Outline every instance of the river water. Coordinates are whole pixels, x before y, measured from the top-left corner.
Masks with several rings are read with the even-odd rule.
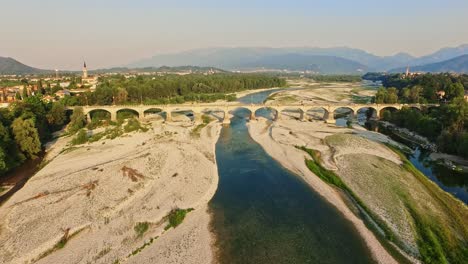
[[[245,108],[235,111],[230,125],[223,127],[216,149],[216,155],[220,180],[217,191],[210,203],[210,207],[214,215],[212,226],[214,232],[217,236],[217,244],[221,263],[256,263],[374,263],[369,251],[353,226],[330,204],[326,201],[297,176],[287,170],[269,156],[249,135],[246,124],[249,113]],[[248,103],[260,103],[273,91],[265,91],[240,99]]]

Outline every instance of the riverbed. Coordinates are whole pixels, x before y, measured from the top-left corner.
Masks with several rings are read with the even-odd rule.
[[[287,170],[272,158],[250,137],[246,124],[249,113],[245,108],[235,111],[230,125],[223,128],[216,147],[216,155],[219,177],[218,190],[209,204],[213,213],[212,228],[217,238],[218,257],[221,263],[375,263],[363,240],[349,221],[333,206],[325,200],[296,175]],[[266,91],[241,99],[256,103],[262,102],[273,91]]]

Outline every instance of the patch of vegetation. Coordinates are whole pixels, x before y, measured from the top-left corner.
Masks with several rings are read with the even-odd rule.
[[[135,232],[137,233],[137,237],[142,237],[144,233],[148,231],[149,227],[149,223],[147,222],[138,222],[134,227]]]
[[[148,128],[141,126],[140,122],[135,118],[130,118],[132,119],[128,119],[127,123],[124,127],[124,131],[125,133],[129,133],[135,131],[140,131],[144,132],[148,131]]]
[[[193,208],[185,209],[180,209],[178,208],[173,210],[169,213],[168,218],[169,223],[168,224],[165,228],[165,230],[172,228],[170,227],[175,228],[182,223],[185,218],[186,214],[194,210]]]
[[[87,228],[88,227],[83,227],[70,235],[69,233],[70,229],[69,228],[64,231],[64,235],[61,238],[53,247],[48,250],[44,252],[34,261],[32,262],[35,262],[43,258],[44,258],[54,252],[65,247],[65,246],[69,240],[77,235]]]
[[[88,138],[87,131],[83,129],[80,129],[75,137],[75,138],[72,139],[71,144],[74,145],[80,145],[88,142]]]
[[[202,129],[208,125],[212,120],[210,116],[206,115],[202,115],[202,120],[203,122],[195,127],[191,132],[191,136],[196,137],[200,137],[200,133]]]
[[[150,245],[157,239],[158,239],[158,236],[150,238],[150,240],[146,242],[141,246],[130,253],[127,257],[130,257],[135,255],[139,253],[146,247]],[[113,262],[116,263],[120,263],[118,262]],[[117,259],[116,261],[118,261]]]
[[[4,192],[6,189],[5,187],[1,186],[0,187],[0,193]]]
[[[99,252],[93,259],[95,261],[103,257],[108,254],[111,250],[111,248],[110,247],[106,247],[104,248],[100,251]]]
[[[372,212],[352,190],[342,181],[340,177],[333,172],[323,167],[320,163],[320,153],[312,149],[309,149],[303,146],[297,148],[302,150],[309,154],[312,160],[308,159],[305,160],[307,167],[316,175],[320,178],[327,183],[337,187],[342,190],[354,199],[359,206],[370,216],[372,220],[376,222],[383,231],[386,238],[390,241],[394,242],[399,245],[403,244],[397,238],[385,222]]]
[[[343,190],[353,198],[360,207],[383,229],[387,239],[393,242],[408,253],[416,256],[421,259],[423,263],[465,263],[464,260],[468,259],[468,248],[466,247],[468,239],[468,228],[465,223],[468,216],[466,208],[463,204],[444,191],[428,179],[408,161],[404,154],[395,147],[388,145],[398,155],[402,161],[399,174],[404,173],[403,179],[395,179],[382,182],[382,191],[388,191],[393,197],[389,202],[402,204],[401,208],[408,212],[409,220],[412,224],[416,244],[418,251],[415,252],[405,246],[402,240],[393,233],[382,219],[373,213],[345,183],[342,179],[333,172],[323,168],[320,164],[320,153],[303,147],[297,147],[309,153],[313,160],[306,160],[306,164],[311,171],[326,182]],[[331,137],[326,140],[342,141],[342,138]],[[394,172],[385,176],[398,176],[398,172]],[[392,208],[393,205],[387,204],[386,209]],[[406,188],[403,183],[409,184]],[[413,174],[414,178],[409,179]],[[392,188],[387,190],[384,188]]]
[[[393,146],[387,146],[397,154],[403,162],[403,168],[415,176],[415,177],[426,189],[436,202],[441,204],[443,212],[448,219],[442,219],[441,216],[429,214],[426,209],[409,198],[405,199],[405,206],[414,220],[417,236],[417,242],[423,263],[465,263],[468,258],[468,228],[466,225],[466,208],[459,208],[460,202],[456,201],[449,194],[438,189],[438,186],[428,180],[406,157],[403,153]]]

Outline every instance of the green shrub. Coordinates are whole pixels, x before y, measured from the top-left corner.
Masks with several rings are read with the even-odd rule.
[[[129,133],[135,131],[141,130],[145,132],[147,131],[147,129],[141,126],[140,122],[136,119],[134,118],[132,118],[128,120],[126,126],[125,124],[124,129],[125,133]]]
[[[169,223],[168,224],[165,228],[165,230],[166,230],[172,227],[174,228],[181,224],[183,221],[187,213],[188,213],[194,210],[193,208],[185,209],[178,209],[178,208],[171,211],[168,216]]]
[[[78,145],[86,143],[88,141],[88,137],[87,133],[84,129],[80,129],[75,137],[76,138],[73,138],[71,142],[73,146],[74,145]]]
[[[147,230],[148,232],[149,227],[149,223],[147,222],[138,222],[134,227],[135,232],[136,232],[138,237],[144,236],[143,235]]]

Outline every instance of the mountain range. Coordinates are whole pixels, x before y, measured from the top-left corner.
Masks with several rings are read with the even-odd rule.
[[[415,57],[405,53],[399,53],[392,56],[378,56],[359,49],[343,47],[329,48],[310,48],[306,47],[288,48],[270,48],[254,47],[232,48],[214,48],[198,49],[175,53],[158,55],[132,63],[123,67],[97,70],[97,72],[114,71],[122,72],[129,71],[141,71],[147,69],[154,69],[162,67],[177,67],[187,65],[192,65],[196,67],[203,67],[223,69],[234,71],[276,70],[307,71],[322,74],[360,74],[370,71],[404,72],[408,65],[414,71],[441,72],[445,71],[467,73],[468,63],[468,44],[456,47],[444,48],[426,56]],[[50,70],[43,70],[28,66],[12,58],[0,57],[0,74],[27,74],[50,73]]]
[[[426,56],[418,57],[414,57],[406,53],[401,53],[391,56],[378,56],[359,49],[343,47],[331,48],[262,48],[254,47],[232,48],[220,48],[200,49],[168,54],[157,55],[147,59],[144,59],[128,65],[129,67],[168,66],[187,65],[210,66],[231,70],[272,69],[281,70],[311,70],[316,69],[318,73],[329,74],[336,73],[359,74],[362,70],[375,71],[386,71],[403,67],[430,64],[452,59],[456,57],[468,54],[468,43],[454,48],[444,48]],[[330,70],[330,65],[336,65],[340,69]]]
[[[414,72],[449,72],[464,73],[468,73],[468,54],[460,56],[447,60],[439,62],[422,65],[418,65],[416,66],[410,67],[410,70]],[[403,67],[401,68],[394,69],[389,72],[405,72],[407,68]]]

